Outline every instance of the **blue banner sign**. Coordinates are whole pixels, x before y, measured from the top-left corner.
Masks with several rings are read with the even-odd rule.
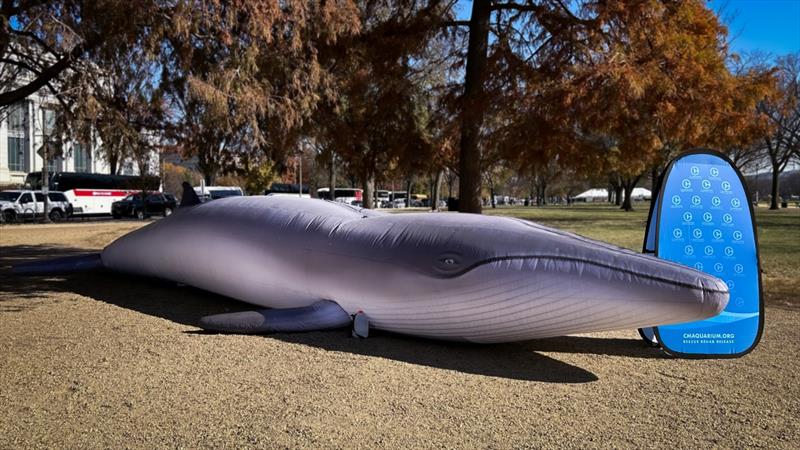
[[[729,304],[721,314],[703,321],[655,327],[653,331],[645,330],[643,336],[659,344],[670,354],[691,357],[736,357],[746,354],[758,344],[763,326],[763,306],[757,238],[753,213],[742,176],[732,163],[723,155],[708,151],[698,151],[682,155],[670,163],[654,200],[645,240],[645,252],[653,252],[657,257],[680,263],[716,276],[727,284],[730,292]]]

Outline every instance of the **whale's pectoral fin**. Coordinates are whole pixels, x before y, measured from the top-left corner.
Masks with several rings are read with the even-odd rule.
[[[351,324],[351,316],[335,302],[328,300],[322,300],[311,305],[303,307],[283,309],[267,309],[212,315],[201,318],[199,326],[204,329],[212,331],[231,333],[250,334],[315,331],[345,327]]]
[[[369,334],[369,319],[363,311],[358,311],[353,317],[352,332],[352,336],[358,338],[367,338]]]
[[[20,264],[12,266],[12,273],[19,275],[52,275],[72,273],[89,271],[103,268],[103,263],[99,253],[71,256],[53,259],[34,261]]]

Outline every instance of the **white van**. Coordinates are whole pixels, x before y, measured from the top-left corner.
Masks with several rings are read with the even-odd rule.
[[[239,187],[235,186],[208,186],[202,187],[193,187],[200,200],[203,202],[229,197],[240,196],[244,196],[243,190]]]
[[[377,190],[375,196],[376,197],[375,202],[375,207],[380,208],[386,208],[390,207],[391,197],[391,192],[387,190]]]
[[[336,202],[346,203],[350,205],[361,206],[363,197],[363,190],[356,188],[337,188],[335,190],[335,194],[334,198]],[[330,189],[327,187],[317,189],[317,196],[321,199],[330,200]]]

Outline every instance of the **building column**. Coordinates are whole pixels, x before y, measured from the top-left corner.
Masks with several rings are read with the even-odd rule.
[[[0,122],[0,185],[10,184],[10,175],[8,165],[8,151],[7,144],[8,146],[7,131],[7,119],[3,118]]]
[[[36,102],[31,98],[29,109],[29,126],[28,126],[30,138],[29,139],[29,146],[30,162],[27,169],[28,173],[36,171],[41,172],[41,157],[36,153],[37,147],[36,118]]]
[[[36,170],[35,168],[36,164],[35,139],[35,126],[34,101],[26,99],[27,118],[26,122],[27,128],[27,136],[26,143],[27,149],[25,157],[24,167],[26,174]]]

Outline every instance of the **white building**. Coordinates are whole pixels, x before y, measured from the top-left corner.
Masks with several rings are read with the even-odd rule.
[[[41,96],[37,93],[18,103],[11,106],[0,112],[0,186],[17,185],[23,184],[28,173],[42,170],[43,160],[39,153],[46,136],[52,131],[55,122],[56,102],[48,96]],[[86,142],[75,140],[64,142],[62,155],[50,160],[48,169],[52,172],[68,172],[109,173],[109,167],[99,151],[102,143],[96,135]],[[134,175],[139,173],[132,161],[123,161],[119,170],[120,174]],[[158,155],[155,151],[151,157],[150,167],[158,169]]]

